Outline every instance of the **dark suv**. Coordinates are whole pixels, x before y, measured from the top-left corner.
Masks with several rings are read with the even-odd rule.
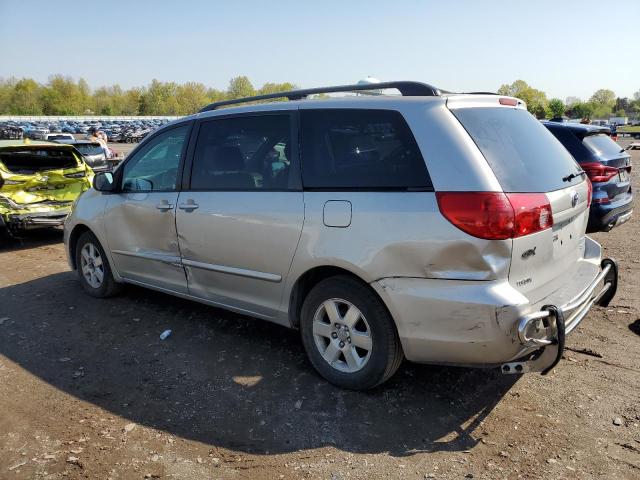
[[[627,221],[632,216],[633,199],[630,174],[631,170],[631,162],[630,155],[609,137],[610,131],[607,127],[570,123],[550,122],[542,122],[573,156],[585,172],[591,181],[593,190],[587,232],[607,231]]]

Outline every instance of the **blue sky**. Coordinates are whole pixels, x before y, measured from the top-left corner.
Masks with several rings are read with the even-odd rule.
[[[145,1],[30,1],[0,0],[0,77],[31,77],[44,82],[50,74],[59,73],[85,78],[92,87],[117,83],[125,87],[145,85],[153,78],[175,82],[197,81],[223,90],[232,76],[247,75],[257,87],[268,81],[290,81],[302,87],[350,83],[370,75],[386,80],[422,80],[451,91],[496,90],[500,85],[521,78],[553,97],[578,96],[587,99],[597,88],[610,88],[620,96],[629,96],[640,89],[640,29],[640,0],[619,0],[615,2],[566,0],[506,1],[329,0],[319,1],[211,1],[197,0]]]

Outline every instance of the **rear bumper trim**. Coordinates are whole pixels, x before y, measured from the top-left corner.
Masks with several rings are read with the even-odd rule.
[[[607,257],[601,263],[601,271],[586,289],[576,297],[562,306],[546,305],[539,311],[524,316],[518,321],[517,328],[518,338],[523,347],[540,347],[529,360],[509,362],[501,365],[502,372],[507,374],[516,373],[535,372],[548,373],[561,359],[564,349],[565,336],[571,333],[586,316],[593,305],[607,306],[614,296],[617,290],[618,276],[618,269],[616,261]]]

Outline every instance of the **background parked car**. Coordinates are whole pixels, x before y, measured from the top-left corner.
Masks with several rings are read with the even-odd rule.
[[[44,136],[44,140],[49,141],[57,141],[61,140],[70,141],[74,141],[75,137],[71,134],[67,133],[49,133]]]
[[[86,140],[71,140],[71,141],[62,139],[55,142],[72,145],[78,152],[84,160],[95,172],[107,170],[109,168],[104,149],[100,143]]]
[[[19,140],[0,140],[0,230],[15,234],[21,230],[62,225],[70,212],[73,203],[81,193],[90,188],[93,172],[82,160],[81,156],[72,146],[50,142],[26,142]]]
[[[542,122],[574,157],[590,179],[593,187],[592,192],[592,201],[587,232],[607,231],[625,222],[631,217],[633,205],[633,197],[630,178],[631,166],[630,155],[608,136],[611,130],[607,127],[570,123],[548,122]]]

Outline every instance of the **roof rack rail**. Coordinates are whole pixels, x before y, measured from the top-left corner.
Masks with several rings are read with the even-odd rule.
[[[333,86],[280,92],[211,103],[200,110],[200,113],[213,110],[223,106],[245,103],[270,99],[285,98],[289,100],[299,100],[315,94],[345,92],[368,91],[393,88],[399,90],[403,96],[439,96],[442,92],[437,88],[426,83],[410,81],[393,81],[379,83]]]

